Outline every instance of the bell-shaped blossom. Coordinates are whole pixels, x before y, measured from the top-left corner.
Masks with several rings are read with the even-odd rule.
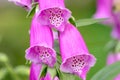
[[[111,16],[112,9],[113,5],[113,0],[97,0],[97,5],[96,3],[97,8],[96,12],[94,16],[96,18],[110,18]]]
[[[110,53],[107,58],[107,65],[110,65],[118,61],[120,61],[120,53],[116,53],[112,54],[114,53]],[[119,74],[112,80],[120,80],[120,72]]]
[[[32,21],[30,32],[30,46],[26,51],[26,56],[25,56],[27,60],[29,60],[35,63],[43,63],[49,65],[51,67],[53,67],[56,62],[56,53],[54,49],[53,48],[53,36],[51,28],[50,28],[47,26],[42,26],[37,20],[36,14]]]
[[[111,25],[115,24],[113,22],[112,9],[113,11],[113,0],[97,0],[97,5],[96,3],[97,8],[95,13],[93,17],[97,19],[100,18],[105,18],[107,19],[101,22],[104,24]]]
[[[62,58],[62,63],[60,67],[60,70],[67,73],[72,73],[77,75],[83,79],[84,80],[86,80],[86,75],[88,71],[90,68],[90,67],[94,66],[95,62],[96,62],[96,58],[93,55],[89,54],[88,50],[84,41],[81,35],[77,29],[71,24],[67,23],[65,26],[65,30],[64,31],[59,33],[59,39],[60,47],[60,51]]]
[[[24,8],[27,10],[30,10],[32,7],[32,0],[7,0],[12,2],[16,3],[15,4]]]
[[[42,70],[42,65],[40,64],[36,64],[32,63],[30,70],[30,80],[60,80],[59,79],[56,75],[54,78],[55,79],[52,79],[52,78],[49,72],[47,72],[45,76],[41,78],[40,79],[41,68]]]
[[[71,16],[71,12],[66,8],[65,9],[64,0],[39,0],[40,11],[39,12],[38,19],[42,25],[49,25],[49,26],[54,28],[60,31],[64,31],[65,24]]]

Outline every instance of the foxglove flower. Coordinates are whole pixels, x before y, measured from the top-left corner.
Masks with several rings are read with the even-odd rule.
[[[51,67],[53,67],[56,61],[56,53],[54,49],[52,48],[53,46],[53,37],[52,30],[47,26],[41,26],[41,25],[37,20],[36,14],[34,18],[33,18],[31,27],[30,32],[30,46],[26,51],[26,56],[25,56],[27,60],[29,60],[35,63],[43,63],[49,65]]]
[[[111,17],[111,15],[113,4],[113,0],[97,0],[97,5],[96,3],[97,7],[97,10],[94,16],[96,18],[107,18]]]
[[[30,80],[60,80],[59,79],[56,75],[54,78],[55,79],[52,79],[52,78],[49,72],[46,73],[45,77],[40,78],[41,68],[42,70],[42,65],[40,64],[36,64],[32,63],[30,70]]]
[[[16,3],[15,4],[24,8],[27,10],[30,10],[32,6],[32,0],[7,0],[12,2]]]
[[[60,70],[64,72],[71,73],[75,74],[79,76],[84,80],[86,80],[86,75],[88,71],[90,68],[90,67],[94,66],[94,65],[96,61],[95,57],[93,55],[89,54],[88,50],[82,37],[77,29],[72,25],[68,23],[69,24],[64,25],[67,27],[65,27],[65,31],[64,32],[60,32],[59,35],[60,51],[62,58],[62,63],[60,67]]]
[[[110,65],[118,61],[120,61],[120,53],[113,53],[115,54],[111,53],[110,53],[107,58],[107,65]],[[112,80],[119,80],[120,78],[120,74],[119,74]]]
[[[39,0],[40,11],[38,17],[38,19],[42,25],[49,25],[51,27],[55,28],[60,31],[64,31],[65,24],[71,16],[71,12],[66,8],[65,9],[64,0]]]
[[[115,24],[113,22],[113,18],[112,14],[113,16],[112,12],[113,8],[112,9],[113,5],[113,0],[97,0],[97,4],[95,5],[97,5],[97,9],[96,12],[93,17],[97,19],[100,18],[105,18],[107,19],[101,22],[104,24],[111,25]]]

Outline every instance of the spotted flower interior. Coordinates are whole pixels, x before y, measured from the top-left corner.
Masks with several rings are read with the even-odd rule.
[[[81,72],[84,67],[87,66],[88,62],[88,58],[89,59],[87,55],[77,55],[79,56],[74,56],[70,58],[67,59],[65,64],[67,65],[67,69],[68,67],[72,73],[75,72]]]
[[[28,51],[28,55],[26,55],[30,57],[27,57],[28,59],[34,62],[34,61],[38,63],[42,63],[46,64],[50,66],[52,66],[55,62],[53,55],[51,55],[55,52],[53,50],[47,47],[41,46],[33,46],[35,47],[31,47],[29,53]]]
[[[43,20],[45,20],[47,23],[48,24],[53,26],[57,28],[62,25],[66,20],[67,22],[68,16],[67,18],[68,14],[68,11],[64,9],[61,9],[57,7],[55,8],[50,8],[42,11],[40,15],[40,19]]]

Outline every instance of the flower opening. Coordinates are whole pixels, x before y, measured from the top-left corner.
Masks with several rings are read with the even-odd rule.
[[[84,55],[77,55],[79,56],[75,56],[70,58],[65,61],[69,63],[65,63],[69,65],[67,66],[72,69],[70,70],[73,70],[73,72],[80,72],[87,64],[87,62],[88,56]]]
[[[70,12],[66,9],[62,9],[58,7],[53,7],[55,8],[49,8],[42,11],[41,12],[39,16],[39,21],[40,19],[41,24],[46,25],[50,25],[50,27],[53,27],[61,31],[65,30],[64,29],[64,25],[62,24],[65,24],[70,17]]]
[[[34,46],[26,50],[26,52],[27,54],[26,54],[26,57],[28,60],[30,60],[36,63],[43,63],[49,65],[50,67],[53,67],[53,64],[56,62],[55,56],[54,55],[55,55],[55,51],[52,49],[44,46]],[[54,54],[54,55],[53,55]]]

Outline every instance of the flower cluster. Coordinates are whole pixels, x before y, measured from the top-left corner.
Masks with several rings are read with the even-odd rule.
[[[86,75],[90,68],[95,65],[96,59],[92,54],[90,54],[82,37],[80,33],[75,26],[73,26],[69,21],[70,16],[71,18],[71,11],[65,7],[64,0],[9,0],[14,2],[18,5],[24,7],[26,7],[27,10],[30,10],[33,2],[37,2],[39,7],[39,10],[35,13],[33,18],[32,21],[30,31],[30,46],[26,51],[26,53],[25,58],[30,61],[31,61],[30,78],[30,80],[57,80],[61,79],[56,75],[52,77],[50,72],[48,70],[46,73],[43,77],[39,77],[39,76],[41,72],[43,64],[44,65],[46,65],[51,68],[54,68],[56,63],[57,63],[57,56],[56,52],[54,48],[54,34],[53,29],[57,31],[58,33],[58,39],[60,52],[59,52],[61,56],[62,62],[60,66],[60,71],[77,75],[84,80],[86,80]]]

